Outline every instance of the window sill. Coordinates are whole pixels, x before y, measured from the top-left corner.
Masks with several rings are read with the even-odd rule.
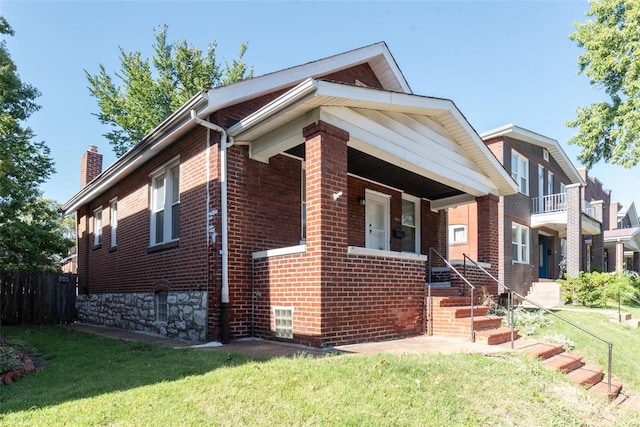
[[[304,245],[299,245],[268,250],[266,251],[252,252],[252,259],[258,259],[291,254],[302,253],[306,252],[306,244],[302,244]]]
[[[102,248],[102,244],[101,243],[96,245],[95,244],[93,245],[92,250],[97,250]]]
[[[147,252],[148,253],[153,253],[171,249],[178,247],[179,247],[179,240],[176,240],[172,241],[148,247]]]
[[[109,251],[110,252],[115,252],[117,250],[117,246],[110,246]]]
[[[530,265],[530,263],[528,262],[512,260],[512,264],[519,265]]]
[[[412,260],[427,261],[428,259],[427,255],[417,254],[418,253],[401,252],[382,250],[370,249],[361,247],[349,246],[348,249],[348,255],[358,255],[390,258]]]

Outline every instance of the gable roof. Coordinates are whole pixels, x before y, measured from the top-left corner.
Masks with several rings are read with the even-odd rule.
[[[302,128],[307,124],[320,119],[348,131],[350,135],[349,146],[362,151],[370,151],[388,162],[473,196],[489,194],[503,195],[516,193],[515,183],[451,100],[409,94],[312,79],[308,79],[228,129],[228,133],[238,143],[251,144],[250,154],[254,159],[267,161],[269,157],[303,143]],[[419,195],[432,200],[432,208],[439,209],[460,203],[461,199],[434,191],[435,198]],[[287,130],[287,123],[296,123]]]
[[[585,185],[584,181],[579,174],[577,170],[565,152],[560,145],[557,140],[545,136],[517,126],[511,123],[492,130],[480,133],[480,137],[486,141],[490,139],[503,136],[507,136],[515,139],[535,145],[546,149],[557,162],[566,174],[573,184]]]
[[[266,94],[298,84],[305,79],[331,74],[361,64],[368,63],[385,90],[412,93],[409,86],[385,43],[381,42],[332,56],[232,84],[211,89],[198,93],[172,114],[115,162],[61,206],[60,210],[66,214],[74,212],[83,204],[91,200],[121,180],[131,172],[181,136],[197,125],[190,117],[191,110],[195,109],[199,117],[204,117],[223,108]]]

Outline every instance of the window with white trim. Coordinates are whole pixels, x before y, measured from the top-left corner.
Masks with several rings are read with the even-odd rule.
[[[180,223],[179,212],[180,197],[179,180],[179,161],[175,160],[151,175],[151,198],[150,239],[150,246],[177,240],[179,239],[179,228]]]
[[[402,252],[420,253],[420,199],[403,193],[402,200],[402,213],[401,222],[404,235],[402,239]]]
[[[544,185],[544,173],[545,169],[542,165],[538,165],[538,196],[542,202],[542,200],[545,194],[544,193],[545,186]]]
[[[547,171],[547,194],[550,195],[554,194],[553,185],[553,174],[551,171]]]
[[[117,245],[117,237],[118,217],[117,198],[115,198],[110,201],[110,226],[111,230],[110,245],[111,248],[115,248]]]
[[[516,223],[512,223],[512,239],[513,257],[513,261],[519,263],[529,263],[529,251],[530,245],[529,228],[525,226]]]
[[[467,243],[467,225],[449,225],[449,244],[462,244]]]
[[[306,218],[307,220],[306,211],[306,166],[304,162],[302,162],[301,173],[301,240],[306,240]]]
[[[93,243],[95,247],[102,244],[102,230],[103,226],[102,215],[102,209],[101,207],[95,210],[94,209],[93,222],[94,239]]]
[[[511,175],[515,182],[518,184],[520,193],[527,195],[529,194],[528,184],[529,178],[529,163],[527,159],[516,151],[512,150],[511,159]]]

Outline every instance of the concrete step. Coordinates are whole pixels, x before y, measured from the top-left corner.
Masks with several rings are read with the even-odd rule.
[[[542,361],[542,365],[548,368],[552,369],[556,369],[562,371],[566,373],[583,366],[583,361],[582,363],[583,356],[563,352]]]
[[[504,343],[511,341],[511,328],[499,328],[477,331],[474,332],[476,342],[485,344],[490,345],[496,345]],[[518,329],[514,329],[514,340],[519,338]]]
[[[457,307],[442,307],[442,311],[450,315],[455,318],[469,318],[471,315],[471,307]],[[474,318],[477,316],[483,316],[487,315],[488,311],[488,307],[484,306],[474,306],[473,309]]]
[[[561,291],[560,285],[555,282],[534,282],[527,295],[526,298],[546,308],[550,308],[562,304]],[[521,305],[526,308],[535,308],[535,305],[524,301]]]
[[[576,384],[587,386],[591,386],[596,384],[601,381],[603,377],[603,373],[602,369],[598,366],[592,365],[586,365],[576,369],[572,371],[567,374],[567,378]]]
[[[524,349],[525,353],[541,359],[547,359],[551,357],[564,352],[564,348],[562,344],[538,343]]]
[[[611,393],[608,392],[608,383],[606,378],[603,378],[602,380],[589,389],[589,392],[601,396],[607,396],[611,399],[615,399],[618,395],[622,389],[622,385],[619,381],[612,380],[611,387]]]

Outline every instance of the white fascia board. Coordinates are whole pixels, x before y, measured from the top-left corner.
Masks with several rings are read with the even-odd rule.
[[[389,68],[396,78],[398,87],[386,89],[401,90],[410,94],[412,92],[409,86],[394,60],[386,45],[381,42],[323,59],[256,77],[229,85],[211,89],[207,93],[209,100],[207,108],[200,112],[198,116],[206,116],[222,108],[232,105],[289,87],[296,85],[302,81],[335,72],[364,63],[380,55],[384,57]]]
[[[205,103],[206,98],[202,92],[193,97],[178,110],[171,115],[144,137],[142,141],[133,147],[106,169],[87,185],[61,206],[60,211],[65,215],[75,212],[82,205],[94,199],[107,190],[152,157],[158,153],[191,127],[196,126],[190,117],[190,111]]]
[[[451,208],[456,208],[454,207],[470,204],[476,201],[476,199],[473,195],[467,194],[463,194],[459,195],[430,201],[430,207],[432,211],[437,211],[442,209]]]
[[[547,149],[562,168],[570,179],[572,183],[576,183],[585,186],[584,181],[579,174],[575,166],[571,161],[557,140],[545,136],[529,130],[522,128],[511,123],[492,130],[481,133],[480,136],[484,141],[501,136],[507,136]]]

